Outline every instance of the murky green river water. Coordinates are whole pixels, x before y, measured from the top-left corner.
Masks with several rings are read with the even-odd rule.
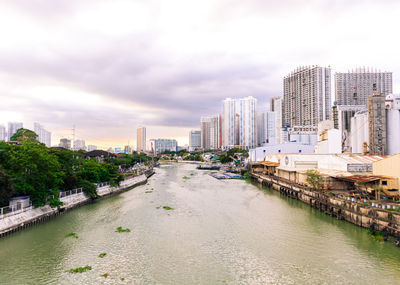
[[[199,171],[191,164],[179,164],[161,166],[147,184],[108,199],[79,208],[47,222],[12,235],[0,240],[0,284],[400,284],[400,250],[391,243],[378,242],[369,237],[366,231],[348,223],[331,218],[299,202],[281,196],[276,192],[245,181],[220,181],[208,175],[208,171]],[[93,269],[84,273],[70,274],[64,270],[89,265]],[[118,233],[114,231],[120,226],[131,229],[131,233]],[[76,232],[79,238],[65,237],[68,232]],[[158,206],[170,206],[175,210],[166,210]],[[108,253],[104,258],[97,257],[102,252]],[[102,277],[107,272],[109,277]]]

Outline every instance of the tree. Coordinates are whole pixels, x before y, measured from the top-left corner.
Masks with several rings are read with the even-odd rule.
[[[0,207],[5,206],[7,206],[10,199],[14,194],[14,191],[12,191],[11,186],[11,180],[9,175],[8,175],[5,171],[1,164],[0,167]]]
[[[62,174],[60,171],[60,165],[56,156],[50,154],[45,145],[32,142],[29,142],[22,145],[14,146],[9,152],[10,169],[9,169],[12,182],[12,188],[17,195],[31,195],[31,200],[35,206],[43,205],[50,196],[54,195],[58,198],[58,189],[62,182]]]
[[[21,128],[16,131],[16,132],[12,137],[11,135],[10,141],[19,141],[24,143],[27,142],[37,141],[38,135],[34,132],[28,129]]]
[[[306,173],[307,176],[306,181],[311,187],[312,190],[317,190],[321,188],[322,178],[322,177],[319,172],[315,169],[308,169]]]

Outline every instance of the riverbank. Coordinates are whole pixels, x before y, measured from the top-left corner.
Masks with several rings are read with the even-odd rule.
[[[281,194],[300,201],[320,210],[326,214],[336,218],[340,220],[344,220],[353,224],[364,228],[368,228],[386,233],[395,237],[395,243],[399,242],[400,224],[400,213],[357,203],[346,199],[329,195],[322,192],[317,192],[311,191],[306,187],[302,185],[293,183],[290,181],[277,176],[265,175],[250,173],[249,176],[255,181],[281,193]]]
[[[51,218],[62,214],[67,211],[95,201],[109,197],[132,189],[140,185],[147,183],[147,179],[152,176],[155,172],[152,170],[141,175],[122,181],[118,187],[104,186],[96,188],[99,196],[98,200],[93,200],[85,195],[83,192],[60,198],[60,199],[64,204],[57,208],[52,208],[48,205],[42,206],[44,207],[34,208],[29,210],[12,216],[6,217],[0,220],[0,238],[23,229],[50,219]]]

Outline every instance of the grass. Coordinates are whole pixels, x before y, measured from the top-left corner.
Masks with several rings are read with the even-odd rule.
[[[76,274],[74,273],[82,273],[92,269],[90,265],[89,267],[88,265],[84,267],[79,267],[72,269],[66,270],[65,272]]]
[[[160,209],[161,207],[162,206],[157,206],[156,209]]]
[[[190,177],[184,176],[183,179],[186,180],[190,179]]]
[[[97,256],[100,258],[104,258],[107,254],[108,253],[101,253]]]
[[[383,235],[382,232],[377,230],[376,232],[375,230],[375,235],[372,235],[369,229],[367,232],[369,236],[373,238],[373,239],[377,241],[382,241],[380,242],[384,241]]]
[[[106,273],[99,276],[106,278],[109,276],[109,273]]]
[[[115,232],[120,232],[118,233],[127,232],[131,232],[131,230],[129,228],[123,229],[121,226],[117,228]]]
[[[122,282],[123,281],[126,279],[123,277],[120,278]]]
[[[174,210],[174,208],[167,206],[163,206],[163,209],[168,210]]]
[[[73,237],[77,239],[78,237],[76,233],[75,232],[71,232],[67,234],[66,233],[65,237]]]
[[[195,174],[194,173],[190,173],[190,176],[194,176]]]
[[[150,191],[145,191],[145,193],[152,193],[154,191],[152,191],[148,190]]]

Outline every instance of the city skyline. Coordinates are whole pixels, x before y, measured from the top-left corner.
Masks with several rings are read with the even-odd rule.
[[[77,137],[91,144],[104,147],[113,146],[136,145],[136,128],[140,125],[147,125],[149,138],[176,138],[180,146],[188,143],[188,131],[199,128],[198,119],[205,114],[220,114],[222,100],[229,97],[235,99],[251,96],[257,99],[259,110],[266,110],[270,98],[283,95],[282,89],[283,79],[289,72],[300,66],[312,65],[331,66],[332,76],[337,72],[343,73],[356,68],[368,66],[393,73],[393,92],[398,92],[400,67],[396,65],[400,56],[396,49],[396,41],[385,46],[371,35],[392,39],[396,25],[396,16],[400,11],[400,4],[393,1],[368,2],[356,1],[316,1],[308,4],[292,0],[280,4],[262,1],[251,1],[244,3],[228,1],[213,1],[197,3],[152,1],[148,3],[116,1],[111,4],[107,1],[60,1],[56,6],[47,1],[47,5],[35,5],[27,1],[4,1],[0,4],[2,40],[0,55],[0,124],[7,126],[8,122],[22,122],[31,129],[36,121],[52,132],[53,143],[64,137],[70,137],[73,124],[77,126]],[[365,25],[361,30],[347,28],[361,22]],[[316,22],[320,23],[311,34],[308,28]],[[306,32],[293,34],[293,25]]]

